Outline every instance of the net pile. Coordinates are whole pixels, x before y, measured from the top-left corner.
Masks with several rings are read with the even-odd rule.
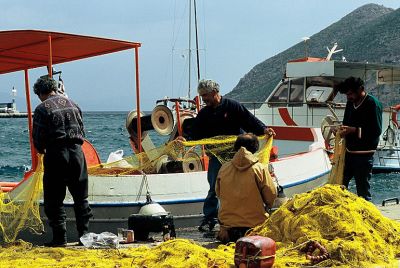
[[[42,194],[42,189],[43,167],[42,161],[43,155],[38,155],[38,164],[36,170],[32,173],[30,177],[24,180],[25,187],[19,187],[15,190],[11,192],[0,192],[0,241],[9,242],[14,241],[21,230],[28,229],[35,233],[42,233],[44,229],[40,216],[39,209],[39,200]]]
[[[189,240],[181,239],[176,239],[165,242],[153,248],[142,246],[137,248],[111,249],[80,249],[50,248],[34,247],[30,244],[22,241],[18,241],[13,244],[0,248],[0,254],[1,262],[0,267],[9,268],[29,267],[33,268],[52,267],[144,267],[194,267],[198,268],[205,267],[232,267],[234,250],[232,246],[221,245],[216,249],[207,249],[198,244]]]
[[[126,157],[120,160],[110,163],[104,163],[88,168],[88,174],[97,176],[106,175],[136,175],[142,173],[151,174],[160,173],[160,165],[164,162],[173,162],[179,167],[186,163],[201,163],[204,159],[204,153],[217,157],[220,162],[224,163],[232,159],[235,153],[233,149],[237,136],[218,136],[216,137],[193,141],[180,142],[175,140],[168,143],[147,151]],[[265,143],[265,136],[259,136],[260,145],[260,149],[257,154],[261,163],[268,164],[273,140],[271,136]],[[178,167],[175,172],[183,172]],[[204,145],[205,151],[201,151]]]
[[[382,216],[379,210],[371,203],[357,196],[338,185],[327,185],[306,193],[297,195],[272,214],[270,218],[261,225],[254,228],[249,235],[260,235],[269,237],[277,241],[277,252],[274,267],[292,267],[306,265],[310,265],[310,261],[306,259],[303,250],[307,242],[311,240],[316,241],[325,247],[330,255],[330,258],[317,264],[321,267],[333,266],[350,267],[372,267],[376,265],[392,265],[399,266],[395,256],[400,257],[400,223]]]

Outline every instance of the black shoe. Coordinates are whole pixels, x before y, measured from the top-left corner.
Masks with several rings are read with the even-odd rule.
[[[209,222],[209,226],[208,227],[210,232],[212,232],[216,224],[216,222]]]
[[[209,230],[207,230],[209,226],[209,220],[205,219],[203,219],[199,227],[198,228],[199,231],[202,232],[206,232]]]
[[[67,241],[56,241],[52,240],[52,241],[44,243],[44,246],[47,247],[66,247],[67,245]]]
[[[201,223],[201,224],[198,228],[199,231],[202,232],[206,232],[207,231],[206,227],[207,223]]]
[[[216,222],[207,220],[203,221],[202,221],[201,225],[198,228],[199,231],[202,232],[209,232],[213,231],[214,228],[216,224]]]

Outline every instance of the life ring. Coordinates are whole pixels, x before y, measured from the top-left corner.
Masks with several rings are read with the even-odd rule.
[[[399,122],[397,120],[397,114],[400,110],[400,104],[397,105],[392,107],[391,106],[392,112],[392,117],[391,119],[393,122],[397,127],[398,129],[399,127]]]
[[[309,241],[306,246],[306,258],[311,261],[312,264],[315,264],[328,259],[330,256],[327,250],[321,244],[316,241],[312,241],[314,240],[310,241]],[[319,255],[313,255],[313,252],[317,249],[319,249]]]

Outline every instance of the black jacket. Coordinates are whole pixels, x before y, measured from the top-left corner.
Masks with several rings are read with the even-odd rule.
[[[256,135],[262,135],[266,126],[242,105],[237,101],[226,98],[222,98],[220,104],[215,108],[207,106],[201,109],[195,119],[190,131],[188,139],[195,140],[206,138],[222,135],[238,135],[245,132],[251,132]]]

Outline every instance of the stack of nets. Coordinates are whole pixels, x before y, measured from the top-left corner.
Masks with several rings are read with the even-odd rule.
[[[310,240],[316,241],[325,247],[331,258],[317,264],[321,267],[333,266],[350,267],[367,267],[393,265],[398,268],[399,262],[395,259],[400,257],[400,223],[383,217],[375,205],[357,196],[338,185],[327,185],[306,193],[297,195],[272,214],[270,218],[261,225],[256,227],[251,231],[250,235],[259,235],[273,238],[277,243],[277,252],[274,267],[288,267],[310,265],[310,261],[305,258],[305,254],[302,250]]]
[[[5,268],[23,268],[28,267],[32,268],[53,267],[100,267],[108,268],[112,267],[116,268],[121,267],[178,267],[182,268],[191,267],[201,268],[212,267],[232,267],[233,263],[234,247],[222,245],[215,249],[207,249],[189,240],[181,239],[176,239],[165,242],[153,248],[142,246],[137,248],[111,249],[81,249],[51,248],[33,247],[28,243],[21,241],[16,242],[0,248],[0,267]]]
[[[249,235],[260,235],[269,237],[277,241],[277,250],[274,267],[296,267],[312,265],[306,258],[306,246],[309,241],[316,241],[327,249],[330,258],[319,263],[317,267],[330,267],[334,266],[347,267],[399,267],[396,258],[400,257],[400,223],[383,217],[379,211],[372,203],[368,202],[337,185],[328,185],[307,193],[297,195],[272,214],[270,218],[262,224],[254,228]],[[232,267],[234,258],[234,247],[222,245],[216,249],[207,249],[191,241],[182,239],[177,239],[165,242],[153,248],[143,246],[138,248],[97,250],[49,248],[33,247],[29,244],[22,242],[12,243],[0,248],[0,267],[135,267]],[[319,254],[318,250],[313,254]]]

